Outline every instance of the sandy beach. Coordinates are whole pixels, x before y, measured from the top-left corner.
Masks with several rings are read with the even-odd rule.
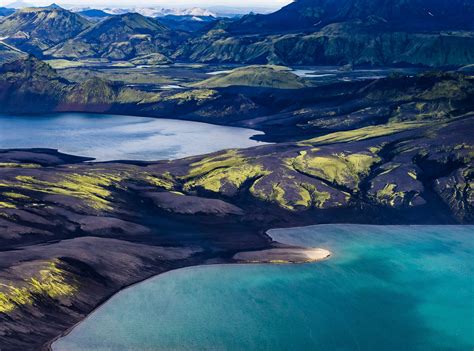
[[[245,263],[274,263],[279,264],[302,263],[307,263],[314,262],[326,259],[331,256],[331,252],[325,249],[319,248],[302,248],[296,247],[294,248],[291,247],[287,248],[279,248],[257,251],[242,252],[234,255],[233,259]]]

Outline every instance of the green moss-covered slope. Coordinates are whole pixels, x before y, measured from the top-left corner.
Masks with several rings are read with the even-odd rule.
[[[182,36],[178,33],[170,33],[166,27],[154,19],[148,18],[136,13],[130,13],[122,15],[110,17],[94,25],[81,33],[77,36],[54,47],[47,51],[46,54],[58,58],[95,58],[99,57],[114,60],[122,60],[135,59],[141,56],[155,54],[166,55],[173,46],[183,40]]]
[[[89,26],[90,22],[83,17],[79,15],[58,7],[44,7],[40,8],[25,8],[17,11],[11,15],[0,20],[0,36],[5,37],[7,42],[29,53],[40,55],[47,49],[76,35],[81,32]]]
[[[264,87],[266,88],[289,89],[298,89],[303,88],[309,85],[305,80],[292,73],[289,68],[280,66],[262,65],[264,66],[249,66],[235,69],[228,73],[223,73],[192,85],[193,87],[206,88],[211,88],[235,86]]]

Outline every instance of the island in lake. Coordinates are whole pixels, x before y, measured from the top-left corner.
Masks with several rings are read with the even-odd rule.
[[[336,1],[298,0],[273,13],[228,17],[217,14],[162,16],[148,9],[72,11],[56,6],[0,10],[0,350],[242,350],[335,349],[356,350],[465,350],[474,347],[472,255],[474,230],[474,77],[473,4],[460,0],[445,2],[353,0]]]

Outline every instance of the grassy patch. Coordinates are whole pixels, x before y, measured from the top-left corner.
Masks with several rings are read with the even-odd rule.
[[[396,206],[397,202],[403,202],[407,193],[403,192],[396,191],[398,185],[394,184],[387,184],[384,188],[378,191],[376,195],[376,198],[378,202],[387,206],[394,207]]]
[[[225,185],[230,185],[238,189],[246,180],[264,175],[269,174],[262,165],[250,162],[235,149],[231,149],[221,154],[205,158],[192,164],[189,173],[182,179],[187,180],[184,186],[184,190],[190,190],[196,188],[202,188],[209,191],[216,192],[220,192]]]
[[[25,163],[0,163],[0,168],[25,168],[29,169],[36,168],[40,168],[41,166],[37,164]]]
[[[301,142],[300,145],[305,146],[321,145],[337,143],[344,143],[364,140],[384,136],[390,135],[404,131],[421,127],[428,124],[420,122],[402,122],[398,123],[392,123],[383,125],[371,126],[353,130],[337,132],[318,137]]]
[[[63,59],[55,59],[51,60],[46,60],[45,62],[50,65],[53,69],[60,69],[75,68],[88,66],[86,62],[69,60]]]
[[[15,209],[16,207],[17,206],[9,202],[0,201],[0,208],[7,209]]]
[[[243,183],[249,179],[268,174],[268,172],[264,170],[263,166],[256,164],[246,164],[241,164],[243,165],[234,166],[223,169],[217,169],[208,173],[205,175],[194,180],[187,182],[184,187],[185,190],[190,190],[196,188],[200,188],[217,193],[220,192],[225,185],[230,185],[238,189],[242,186]]]
[[[319,156],[317,153],[310,153],[304,152],[293,160],[292,165],[296,170],[325,180],[334,183],[344,186],[357,188],[362,178],[368,174],[372,166],[381,160],[378,156],[371,154],[356,153],[347,155],[341,154],[337,154],[328,156],[324,155]]]
[[[196,177],[201,176],[214,170],[220,168],[225,168],[235,166],[240,164],[244,162],[245,158],[235,149],[231,149],[223,153],[216,156],[207,157],[195,163],[191,164],[191,169],[189,173],[185,178],[192,178]]]
[[[214,99],[218,95],[217,91],[208,89],[193,89],[195,90],[190,90],[175,94],[164,98],[164,101],[177,101],[179,105],[181,103],[193,101],[198,102],[202,102]]]
[[[70,174],[62,175],[60,179],[56,182],[50,182],[41,180],[28,176],[17,176],[18,183],[9,184],[10,187],[51,194],[71,196],[83,200],[90,207],[97,210],[111,210],[112,206],[108,199],[112,193],[106,188],[117,184],[123,179],[121,174],[96,174],[90,173],[88,174]]]
[[[209,88],[213,88],[235,86],[240,86],[261,87],[283,89],[300,89],[308,86],[307,82],[293,73],[289,68],[281,66],[264,65],[262,66],[248,66],[235,69],[226,74],[218,75],[197,83],[192,84],[191,87]]]
[[[296,207],[302,207],[306,209],[313,208],[323,208],[326,202],[331,199],[331,194],[323,191],[318,191],[317,187],[314,185],[306,183],[299,183],[292,180],[292,176],[279,182],[272,182],[268,192],[265,186],[259,186],[266,180],[263,178],[259,179],[254,183],[250,189],[251,194],[258,199],[267,202],[273,203],[284,209],[292,211],[296,209]],[[295,194],[292,197],[289,193]]]
[[[38,297],[48,297],[54,299],[65,296],[71,296],[76,292],[77,288],[73,285],[66,282],[66,273],[58,267],[58,261],[46,262],[36,276],[29,278],[20,286],[0,284],[0,313],[8,313],[23,305],[32,305]]]
[[[25,195],[19,193],[9,192],[4,192],[6,193],[1,193],[1,195],[14,199],[29,199],[29,197]]]
[[[168,173],[167,173],[162,176],[159,177],[152,175],[145,176],[145,181],[150,184],[167,190],[171,190],[173,189],[175,184],[170,174]]]

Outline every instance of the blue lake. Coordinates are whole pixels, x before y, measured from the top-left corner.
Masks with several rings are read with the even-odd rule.
[[[53,344],[54,351],[115,350],[343,350],[427,351],[468,350],[474,349],[474,226],[391,226],[323,225],[301,228],[271,230],[270,235],[276,240],[285,243],[326,248],[334,253],[329,260],[313,264],[299,265],[221,265],[188,268],[167,273],[120,292],[80,324],[68,335]]]
[[[65,113],[64,114],[33,116],[0,116],[0,148],[53,148],[69,154],[92,157],[99,161],[124,160],[142,160],[149,161],[153,160],[174,159],[209,153],[228,148],[244,148],[264,144],[250,139],[252,136],[263,133],[254,130],[214,125],[196,122],[130,116]]]

